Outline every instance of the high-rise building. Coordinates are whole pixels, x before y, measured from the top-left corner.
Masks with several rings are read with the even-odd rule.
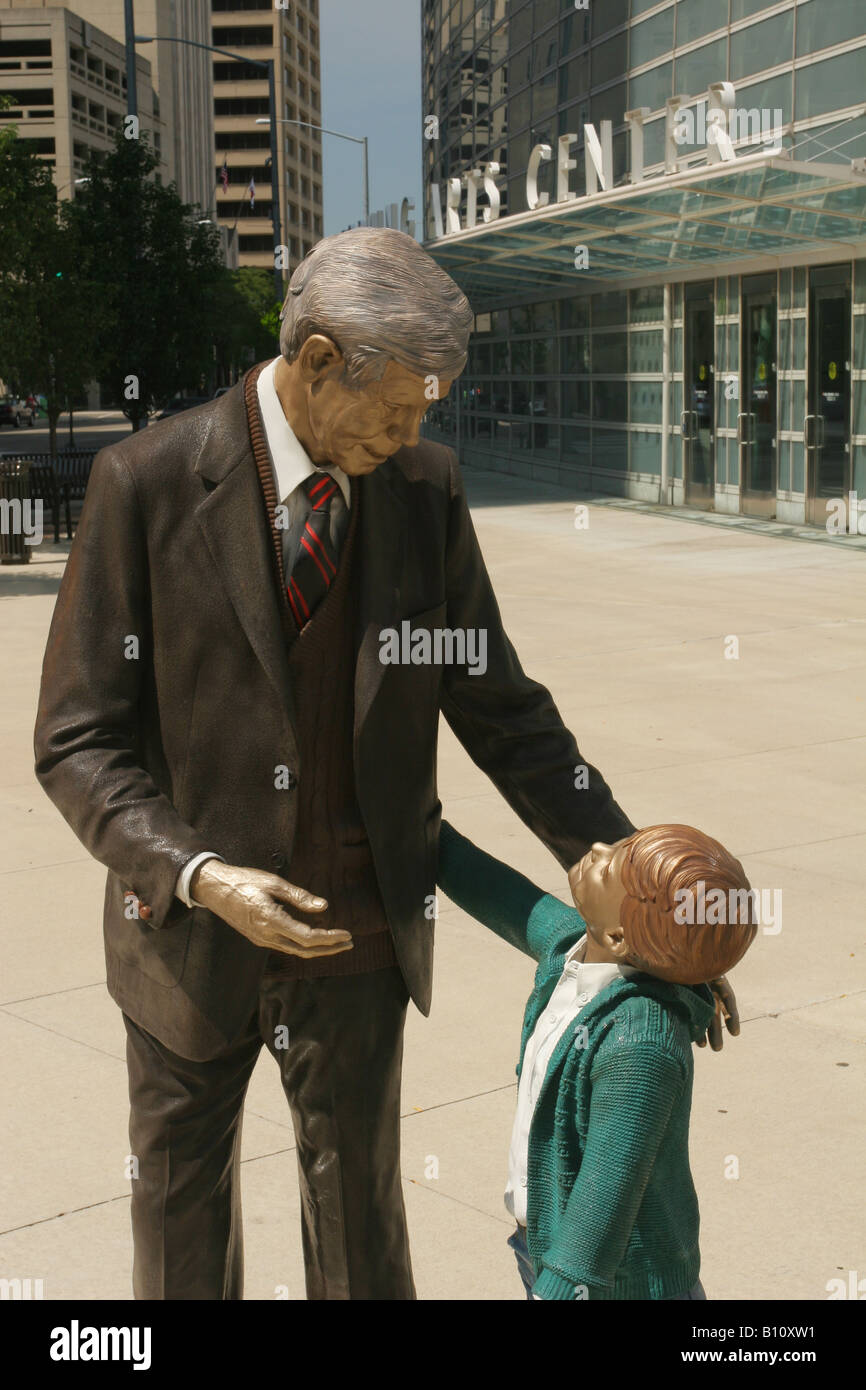
[[[321,84],[318,0],[292,0],[276,7],[272,0],[212,0],[212,45],[258,60],[274,60],[276,112],[279,123],[277,140],[282,240],[289,253],[287,271],[292,269],[323,235],[322,145],[320,132],[307,127],[321,126]],[[268,81],[266,71],[213,54],[215,146],[213,153],[215,180],[219,185],[214,204],[222,226],[236,227],[240,266],[274,267],[274,244],[271,216],[273,189],[270,164],[271,139],[269,125],[256,122],[269,116]],[[224,168],[228,176],[225,191],[220,177]]]
[[[11,96],[14,104],[0,114],[0,122],[15,123],[21,140],[51,166],[59,197],[73,197],[76,178],[82,177],[90,152],[110,150],[127,112],[124,44],[67,8],[0,4],[0,91]],[[157,150],[161,147],[163,129],[158,98],[152,87],[150,62],[140,53],[136,63],[140,123]]]
[[[213,209],[212,146],[213,118],[210,54],[189,44],[174,42],[178,38],[210,43],[210,0],[134,0],[135,33],[157,38],[157,42],[137,45],[138,58],[145,60],[154,93],[152,110],[143,106],[139,90],[139,114],[144,129],[149,130],[160,163],[156,173],[163,183],[175,182],[181,199],[206,211]],[[107,64],[117,78],[106,79],[104,104],[78,90],[80,77],[73,70],[70,83],[76,97],[107,111],[118,87],[126,101],[124,0],[75,0],[71,13],[119,44],[120,61]],[[76,122],[75,136],[80,149],[104,147],[97,137],[105,134],[106,122],[98,115],[87,115],[86,127]],[[9,23],[5,11],[31,9],[35,17],[47,13],[41,0],[0,0],[0,34]],[[85,65],[89,83],[99,85],[98,58]]]
[[[828,502],[866,491],[866,7],[860,0],[422,0],[426,248],[464,287],[477,313],[469,366],[448,403],[432,411],[431,432],[454,444],[467,462],[624,496],[798,522],[826,522]]]

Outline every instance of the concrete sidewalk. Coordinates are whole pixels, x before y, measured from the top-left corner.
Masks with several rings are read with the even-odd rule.
[[[710,1299],[826,1299],[828,1280],[866,1276],[862,1183],[866,987],[863,904],[866,857],[866,556],[861,549],[806,544],[737,526],[711,527],[640,510],[589,505],[589,529],[575,530],[573,501],[560,491],[514,479],[468,473],[476,524],[508,630],[527,671],[549,686],[585,757],[600,768],[634,822],[691,821],[723,841],[743,862],[754,887],[782,890],[782,928],[759,936],[734,978],[744,1029],[719,1055],[697,1051],[691,1158],[702,1211],[703,1280]],[[0,854],[3,959],[0,1034],[6,1067],[0,1277],[42,1278],[46,1299],[131,1297],[126,1076],[121,1015],[105,992],[101,926],[104,869],[91,861],[34,781],[31,744],[41,656],[66,551],[44,543],[29,566],[0,571],[3,684],[0,717]],[[530,963],[443,900],[438,928],[434,1007],[430,1020],[409,1013],[403,1092],[403,1172],[420,1298],[521,1299],[523,1293],[505,1241],[512,1226],[502,1204],[522,1010],[533,979]],[[293,1131],[274,1065],[266,1054],[255,1072],[246,1110],[243,1157],[247,1298],[304,1297]],[[460,831],[565,898],[566,877],[461,749],[443,720],[439,786],[445,814]]]

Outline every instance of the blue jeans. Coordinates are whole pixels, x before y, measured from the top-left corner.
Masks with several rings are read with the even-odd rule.
[[[536,1278],[526,1242],[524,1227],[517,1225],[514,1234],[508,1238],[508,1245],[514,1251],[520,1276],[526,1292],[527,1299],[532,1300],[532,1291]],[[668,1301],[706,1300],[706,1295],[699,1279],[689,1291],[672,1296]]]

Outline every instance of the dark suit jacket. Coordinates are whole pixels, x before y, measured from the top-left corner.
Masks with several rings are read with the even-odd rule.
[[[274,786],[277,764],[304,772],[293,729],[292,698],[263,500],[250,442],[241,382],[217,400],[156,424],[98,452],[52,622],[45,657],[35,742],[37,778],[88,850],[109,869],[104,910],[108,986],[113,998],[132,1018],[171,1049],[197,1061],[213,1057],[240,1033],[254,1009],[267,954],[204,909],[189,910],[174,896],[178,872],[200,850],[215,850],[230,863],[287,874],[295,828],[295,796]],[[564,867],[576,861],[594,839],[614,840],[634,830],[594,768],[588,790],[574,790],[574,767],[583,761],[547,690],[526,677],[505,632],[469,514],[456,456],[445,447],[421,441],[361,478],[360,595],[356,648],[354,751],[357,792],[401,969],[419,1010],[430,1011],[433,924],[425,915],[425,901],[435,890],[441,805],[437,795],[436,752],[440,708],[472,758]],[[417,627],[487,629],[487,674],[471,675],[465,666],[382,665],[379,633],[407,618]],[[148,922],[124,915],[125,890],[153,909]]]

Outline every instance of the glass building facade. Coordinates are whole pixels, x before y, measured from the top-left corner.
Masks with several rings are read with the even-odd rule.
[[[829,500],[866,486],[866,0],[592,0],[584,10],[567,0],[422,0],[426,248],[465,288],[477,313],[469,365],[448,400],[430,411],[427,433],[457,446],[464,462],[612,494],[823,525]],[[731,152],[719,162],[712,133],[713,106],[726,103]],[[559,140],[567,134],[572,165],[558,172]],[[590,142],[598,175],[583,176]],[[670,141],[673,120],[681,121],[674,159]]]

